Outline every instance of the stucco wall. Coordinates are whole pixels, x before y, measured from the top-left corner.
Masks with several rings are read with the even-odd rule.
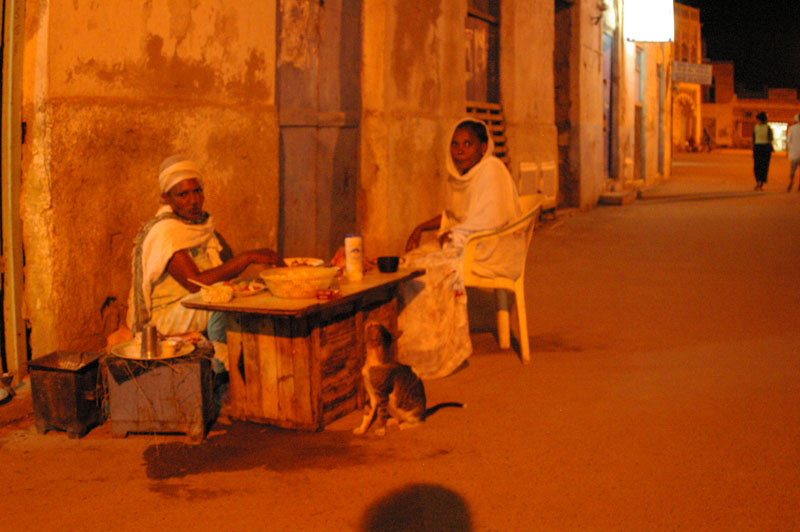
[[[644,111],[646,140],[645,145],[644,178],[646,186],[652,186],[671,175],[671,164],[669,149],[669,130],[670,124],[667,106],[670,102],[668,86],[666,82],[669,47],[669,44],[651,43],[644,44],[646,57],[645,86],[645,94]],[[662,97],[659,86],[659,67],[664,80],[662,112],[663,119],[659,122],[659,98]],[[659,172],[658,160],[659,156],[659,138],[663,140],[663,172]],[[659,137],[659,126],[663,129]]]
[[[729,147],[734,145],[733,135],[735,131],[734,123],[733,112],[737,99],[733,98],[726,103],[703,103],[701,107],[701,114],[704,119],[709,118],[715,120],[715,131],[711,131],[712,138],[717,147]]]
[[[506,122],[511,172],[515,177],[519,177],[519,164],[523,162],[545,163],[557,166],[557,132],[555,124],[554,76],[553,69],[554,29],[554,3],[535,0],[502,1],[500,48],[501,57],[500,72],[501,95]]]
[[[407,237],[416,224],[441,212],[445,180],[444,157],[449,128],[465,111],[464,26],[466,3],[443,0],[389,0],[385,2],[365,2],[363,14],[362,126],[361,151],[361,184],[359,192],[359,226],[364,236],[366,255],[371,256],[402,253]]]
[[[639,88],[637,84],[636,65],[636,54],[637,44],[621,39],[618,34],[616,37],[622,44],[618,57],[619,65],[619,80],[614,87],[619,89],[614,99],[616,108],[615,112],[616,136],[617,141],[614,150],[613,177],[617,182],[617,186],[627,186],[634,178],[634,152],[636,140],[636,116],[635,109],[638,98]]]
[[[571,9],[573,32],[569,66],[571,73],[570,99],[573,107],[570,114],[573,132],[569,148],[570,163],[577,181],[577,202],[569,204],[587,210],[596,204],[600,193],[604,190],[606,155],[604,148],[603,109],[603,62],[602,33],[605,22],[601,19],[595,24],[592,17],[597,16],[596,3],[589,0],[579,0]],[[614,19],[610,13],[606,13],[606,18]]]
[[[672,98],[673,105],[675,109],[673,116],[672,144],[676,151],[684,151],[686,142],[690,136],[697,142],[702,139],[701,94],[701,85],[686,83],[675,83]]]
[[[276,244],[278,192],[277,119],[274,104],[275,41],[275,2],[235,0],[155,0],[148,2],[108,0],[101,2],[29,2],[27,6],[23,119],[29,127],[23,155],[23,234],[26,258],[25,291],[33,357],[58,349],[101,347],[128,297],[132,240],[141,224],[158,209],[157,168],[163,158],[178,151],[194,156],[205,173],[206,208],[216,219],[218,228],[235,250]]]
[[[402,252],[406,239],[415,225],[441,212],[446,173],[444,164],[451,126],[465,114],[466,96],[464,33],[467,1],[389,0],[364,3],[362,97],[361,186],[359,200],[359,224],[364,235],[366,255]],[[517,175],[520,161],[557,162],[553,86],[553,3],[543,0],[503,0],[501,13],[500,82],[512,173]]]

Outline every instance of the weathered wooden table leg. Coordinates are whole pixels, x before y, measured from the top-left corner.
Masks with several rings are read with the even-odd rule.
[[[361,374],[363,363],[363,323],[374,319],[396,333],[397,314],[396,289],[375,293],[370,299],[350,300],[301,317],[237,313],[230,322],[227,335],[229,350],[231,417],[299,430],[321,431],[329,422],[364,406],[364,389]]]

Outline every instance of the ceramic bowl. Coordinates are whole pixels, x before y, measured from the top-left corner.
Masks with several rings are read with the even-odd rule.
[[[318,290],[329,290],[335,277],[339,272],[339,268],[331,267],[295,266],[271,268],[264,270],[259,274],[273,296],[280,298],[305,299],[316,298]]]

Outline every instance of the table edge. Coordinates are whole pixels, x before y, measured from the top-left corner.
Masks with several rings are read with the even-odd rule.
[[[300,317],[358,299],[371,292],[378,290],[395,287],[399,284],[421,276],[426,272],[422,268],[401,272],[405,274],[390,281],[330,300],[307,300],[314,301],[307,306],[296,309],[253,309],[232,308],[233,301],[225,303],[209,303],[185,299],[180,302],[185,307],[193,309],[219,311],[243,314],[254,314],[293,317]],[[200,297],[199,291],[187,297]]]

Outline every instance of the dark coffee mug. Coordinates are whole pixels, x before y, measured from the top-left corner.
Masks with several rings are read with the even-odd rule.
[[[384,273],[392,273],[397,271],[399,263],[399,257],[395,256],[381,256],[383,257],[378,257],[377,262],[379,270]]]

